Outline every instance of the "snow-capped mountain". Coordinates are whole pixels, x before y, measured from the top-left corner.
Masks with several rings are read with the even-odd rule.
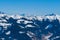
[[[51,14],[43,16],[33,16],[35,17],[29,16],[31,17],[27,16],[14,15],[0,14],[0,40],[60,40],[60,16],[59,15]]]

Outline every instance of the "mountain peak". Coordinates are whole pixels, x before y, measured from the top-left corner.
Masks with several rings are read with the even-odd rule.
[[[44,15],[47,16],[56,16],[56,14],[52,13],[50,14]]]
[[[0,11],[0,14],[4,14],[5,13]]]

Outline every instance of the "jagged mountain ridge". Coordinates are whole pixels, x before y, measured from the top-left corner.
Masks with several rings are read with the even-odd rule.
[[[3,40],[3,39],[6,40],[56,40],[60,38],[60,16],[58,15],[51,15],[39,16],[35,16],[33,17],[29,16],[31,17],[27,16],[14,15],[0,14],[0,39]]]

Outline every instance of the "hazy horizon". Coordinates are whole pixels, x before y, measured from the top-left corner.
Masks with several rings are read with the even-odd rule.
[[[0,0],[0,11],[4,12],[8,14],[23,14],[24,13],[26,15],[40,15],[51,14],[52,13],[60,15],[60,1],[58,0]]]

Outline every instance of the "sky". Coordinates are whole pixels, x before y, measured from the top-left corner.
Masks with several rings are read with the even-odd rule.
[[[32,15],[33,16],[34,15],[38,16],[42,15],[51,14],[52,13],[60,15],[60,0],[0,0],[0,11],[5,12],[7,14],[16,14],[21,15],[19,14]]]

